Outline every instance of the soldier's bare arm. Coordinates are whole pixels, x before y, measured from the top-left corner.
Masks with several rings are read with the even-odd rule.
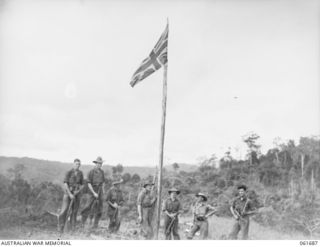
[[[230,210],[234,218],[237,220],[239,219],[239,217],[235,211],[232,205],[230,208]]]
[[[138,195],[137,203],[138,217],[138,222],[141,223],[142,221],[142,202],[145,194],[143,192],[139,192],[141,193]]]
[[[64,183],[64,186],[67,193],[70,199],[74,199],[74,196],[71,192],[67,183]]]
[[[116,201],[113,203],[111,202],[112,194],[111,190],[110,189],[107,193],[107,199],[106,200],[110,206],[114,208],[118,208],[119,205],[118,204]]]
[[[95,198],[98,198],[98,194],[95,192],[91,184],[91,183],[88,182],[88,187],[90,191],[91,191]]]
[[[175,216],[175,214],[169,213],[167,210],[167,201],[166,199],[163,203],[162,210],[165,214],[171,218]]]
[[[197,206],[194,205],[190,207],[192,208],[191,209],[193,217],[193,221],[195,221],[196,213],[195,207]]]
[[[216,207],[210,206],[212,205],[207,205],[208,211],[209,211],[205,216],[206,218],[216,213],[217,211]]]

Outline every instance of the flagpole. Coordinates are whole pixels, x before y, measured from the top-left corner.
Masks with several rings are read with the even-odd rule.
[[[163,165],[164,147],[165,127],[166,115],[166,111],[167,91],[167,62],[164,66],[163,83],[163,88],[162,109],[162,118],[161,127],[160,146],[159,167],[158,172],[158,176],[157,197],[157,208],[156,229],[156,239],[160,239],[158,237],[160,225],[161,205],[161,201],[162,181],[162,169]]]

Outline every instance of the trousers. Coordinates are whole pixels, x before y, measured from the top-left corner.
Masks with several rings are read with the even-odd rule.
[[[97,194],[98,192],[98,198],[95,198],[91,192],[89,195],[89,197],[84,208],[81,213],[82,217],[82,223],[84,226],[89,215],[92,215],[94,219],[93,227],[97,229],[98,225],[100,219],[102,215],[103,203],[102,195],[102,191],[101,188],[99,193],[99,189],[95,187],[93,187],[94,190]]]
[[[202,239],[203,240],[208,238],[208,221],[207,219],[203,221],[198,221],[200,220],[195,219],[192,227],[190,232],[189,233],[187,237],[188,239],[192,239],[196,233],[197,232],[200,230],[200,239]]]
[[[142,208],[142,216],[141,229],[141,233],[143,237],[150,240],[151,239],[153,239],[154,234],[152,226],[153,213],[154,209],[153,207],[148,207],[146,208]]]
[[[229,239],[238,239],[238,235],[240,232],[240,239],[245,240],[249,239],[248,238],[249,229],[249,225],[250,221],[249,222],[249,217],[242,217],[239,219],[234,221],[233,227],[231,232],[229,235]]]
[[[119,215],[119,210],[114,210],[116,209],[111,210],[110,207],[108,210],[109,224],[108,228],[111,233],[114,233],[118,231],[120,227],[121,221]]]
[[[179,224],[177,216],[174,220],[175,221],[171,224],[172,220],[173,220],[172,218],[167,215],[166,214],[164,219],[165,233],[165,238],[166,240],[170,240],[172,239],[172,235],[174,240],[180,240],[180,237],[178,232],[178,228]],[[168,228],[170,227],[170,229]]]
[[[62,231],[64,227],[66,222],[68,219],[66,218],[68,213],[69,208],[71,201],[71,200],[68,194],[65,193],[63,197],[61,210],[58,216],[58,223],[59,221],[58,230],[61,231]],[[75,196],[73,203],[70,209],[71,211],[70,218],[71,228],[74,229],[76,225],[76,220],[79,207],[80,203],[80,195],[76,195],[78,196]]]

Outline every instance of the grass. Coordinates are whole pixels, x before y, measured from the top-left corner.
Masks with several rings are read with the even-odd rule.
[[[7,228],[0,231],[0,239],[21,239],[56,240],[60,239],[69,240],[81,240],[85,239],[89,240],[122,239],[127,239],[136,240],[141,239],[139,235],[139,226],[132,220],[130,221],[123,221],[121,225],[119,233],[115,234],[109,234],[107,231],[108,221],[100,221],[99,228],[98,230],[90,232],[88,229],[84,230],[79,230],[72,234],[68,233],[61,235],[57,232],[55,228],[47,228],[39,226],[30,226],[26,225]],[[262,226],[252,221],[250,222],[249,239],[258,240],[303,240],[309,238],[299,233],[286,234],[270,228]],[[214,240],[218,240],[223,239],[223,235],[228,236],[233,224],[233,219],[213,216],[209,220],[209,239]],[[191,217],[180,217],[180,224],[179,228],[181,239],[186,239],[186,229],[190,227],[186,224],[192,222]],[[164,239],[163,229],[162,226],[159,235],[160,239]],[[199,239],[196,235],[194,239]]]

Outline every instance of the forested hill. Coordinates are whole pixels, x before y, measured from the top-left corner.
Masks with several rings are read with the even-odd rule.
[[[40,182],[45,181],[49,181],[55,183],[61,183],[62,180],[65,173],[68,169],[72,168],[72,163],[66,163],[55,161],[44,160],[25,157],[21,158],[13,157],[8,157],[0,156],[0,174],[7,175],[9,170],[9,169],[13,169],[18,165],[24,165],[24,170],[23,174],[25,179],[29,181],[33,180],[37,180]],[[136,166],[123,166],[123,173],[128,173],[132,175],[137,174],[142,178],[146,177],[150,175],[154,175],[155,171],[155,167],[149,166],[150,167]],[[189,172],[197,170],[197,165],[179,164],[179,170]],[[103,169],[107,175],[112,174],[112,165],[104,165]],[[93,168],[93,165],[82,165],[81,169],[86,175],[89,170]],[[172,166],[167,166],[164,168],[168,171],[172,171]]]
[[[248,196],[252,202],[253,207],[258,209],[257,215],[252,216],[252,220],[262,226],[271,228],[281,233],[291,233],[298,232],[312,239],[320,236],[320,137],[301,137],[298,144],[291,140],[279,143],[265,153],[261,153],[258,134],[253,133],[243,139],[248,147],[248,156],[243,160],[236,160],[228,150],[222,159],[218,160],[214,154],[200,162],[198,166],[194,166],[195,170],[189,171],[184,170],[188,166],[176,163],[166,166],[163,175],[162,189],[163,196],[167,196],[168,190],[173,187],[178,188],[181,192],[179,196],[186,217],[191,215],[190,206],[194,202],[196,193],[201,192],[208,195],[208,202],[217,207],[217,216],[230,218],[230,204],[237,192],[236,188],[240,184],[246,184],[248,188]],[[10,225],[18,226],[28,218],[40,219],[45,211],[56,212],[61,205],[63,190],[61,185],[65,171],[71,168],[72,164],[26,158],[12,158],[0,157],[0,228],[6,228]],[[155,173],[155,167],[129,167],[120,165],[112,166],[105,165],[103,168],[108,179],[105,185],[105,191],[111,186],[111,179],[119,176],[123,178],[123,190],[126,203],[121,213],[131,223],[136,220],[136,201],[141,185],[141,178]],[[93,165],[85,165],[81,168],[86,174]],[[85,207],[85,201],[81,201],[80,208]],[[85,187],[83,194],[88,192]],[[104,219],[108,218],[105,211]],[[222,220],[220,224],[225,224]]]

